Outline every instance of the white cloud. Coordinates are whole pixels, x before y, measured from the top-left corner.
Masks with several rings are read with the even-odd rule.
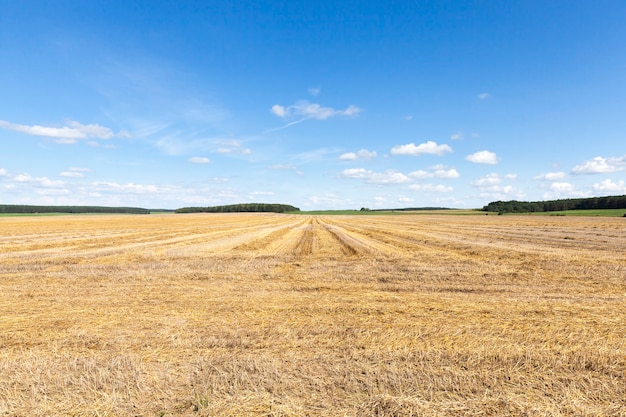
[[[0,174],[8,184],[9,188],[14,188],[17,186],[32,186],[38,188],[59,188],[65,186],[65,182],[60,180],[53,180],[47,177],[34,177],[27,173],[17,174],[11,174],[5,169],[0,170]]]
[[[485,176],[472,182],[471,181],[471,185],[478,187],[491,187],[499,184],[503,181],[502,180],[499,174],[495,173],[492,173]]]
[[[550,189],[558,193],[570,193],[574,191],[574,187],[572,184],[565,182],[554,182],[550,185]]]
[[[541,174],[537,176],[533,177],[533,179],[538,180],[545,180],[552,181],[562,179],[566,177],[566,174],[563,172],[550,172],[542,174]]]
[[[80,178],[84,177],[85,173],[92,171],[89,169],[85,168],[71,167],[73,168],[69,168],[69,170],[61,172],[58,176],[73,178]]]
[[[465,159],[470,162],[484,164],[493,165],[498,164],[499,160],[496,154],[490,151],[484,150],[485,151],[480,151],[473,154],[468,155]]]
[[[216,142],[218,143],[216,144],[221,145],[217,150],[218,153],[225,154],[235,154],[248,155],[253,152],[248,148],[244,148],[240,142],[236,140],[221,140]]]
[[[210,162],[211,161],[207,158],[205,157],[192,157],[188,159],[188,162],[196,164],[209,164]]]
[[[481,93],[477,95],[477,98],[481,100],[484,100],[490,97],[490,94],[488,93]]]
[[[520,200],[525,198],[525,194],[523,190],[510,184],[508,185],[503,184],[503,180],[514,180],[516,176],[510,174],[503,177],[496,173],[492,173],[473,181],[470,184],[480,190],[479,197],[492,200],[507,200],[516,199]]]
[[[237,154],[248,155],[252,153],[251,149],[246,148],[242,149],[230,148],[219,148],[218,147],[217,152],[223,154]]]
[[[63,144],[72,144],[76,143],[80,140],[91,139],[97,139],[126,138],[130,136],[128,132],[122,131],[115,133],[109,128],[96,124],[84,125],[75,121],[68,121],[64,127],[49,127],[37,125],[24,125],[11,123],[6,121],[0,120],[0,127],[7,129],[16,131],[30,135],[52,138],[55,142]]]
[[[428,141],[417,146],[413,143],[406,144],[394,146],[391,150],[391,154],[396,155],[408,155],[417,156],[425,154],[432,154],[436,155],[441,156],[446,153],[453,151],[451,147],[445,144],[439,145],[433,141]]]
[[[258,196],[262,197],[265,196],[274,196],[275,194],[274,192],[270,191],[254,191],[256,192],[251,192],[248,197],[252,200]]]
[[[455,168],[448,169],[442,165],[436,165],[438,166],[431,167],[431,171],[420,170],[414,171],[408,174],[409,177],[419,180],[420,179],[434,178],[451,179],[459,178],[460,176],[459,172]]]
[[[284,106],[277,104],[272,106],[271,111],[273,114],[281,118],[295,117],[304,120],[311,119],[322,120],[326,120],[332,117],[339,116],[346,116],[350,117],[358,115],[361,111],[361,109],[354,105],[350,105],[344,110],[338,110],[331,107],[323,107],[319,104],[310,102],[303,100],[289,106]]]
[[[350,153],[345,153],[339,156],[339,159],[342,160],[349,160],[353,161],[358,159],[358,158],[357,154],[353,152],[348,152]]]
[[[345,153],[339,156],[340,161],[341,160],[347,160],[368,159],[376,158],[377,154],[375,151],[370,151],[366,149],[362,149],[357,152],[351,152]]]
[[[180,191],[180,187],[166,185],[146,184],[137,184],[132,182],[124,184],[113,182],[102,181],[100,182],[92,182],[91,186],[94,191],[101,192],[110,192],[128,194],[144,194],[163,193],[165,194]]]
[[[459,178],[460,176],[459,172],[455,169],[451,168],[453,169],[436,169],[434,172],[434,176],[438,178],[443,178],[452,179]]]
[[[283,106],[277,104],[272,106],[271,111],[273,114],[279,117],[283,118],[287,116],[287,109]]]
[[[450,136],[450,139],[453,140],[460,140],[464,139],[464,135],[462,131],[458,131]]]
[[[626,194],[626,186],[624,180],[619,180],[618,182],[614,182],[610,179],[606,179],[601,182],[593,185],[594,190],[601,192],[615,193],[622,194]]]
[[[571,198],[580,198],[587,197],[591,194],[587,191],[583,191],[577,190],[573,184],[566,182],[552,182],[549,187],[549,191],[543,194],[544,199],[548,199]]]
[[[399,184],[411,182],[411,179],[407,176],[399,172],[391,170],[384,172],[376,172],[360,168],[355,168],[353,169],[347,169],[341,172],[341,176],[345,178],[357,179],[361,179],[368,183],[373,184],[382,185]]]
[[[409,185],[409,188],[417,191],[436,192],[451,192],[454,190],[453,187],[449,186],[442,185],[426,184],[411,184],[413,185]]]
[[[612,157],[606,158],[600,157],[596,157],[591,160],[583,162],[584,163],[575,166],[572,170],[572,174],[588,174],[611,173],[618,172],[626,170],[626,155],[619,157]]]

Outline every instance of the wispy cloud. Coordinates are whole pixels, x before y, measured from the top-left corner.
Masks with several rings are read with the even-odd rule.
[[[485,151],[480,151],[473,154],[467,155],[465,159],[470,162],[482,164],[494,165],[498,164],[499,160],[496,154],[490,151],[484,150]]]
[[[457,132],[451,135],[450,138],[452,140],[460,140],[464,139],[464,135],[462,131],[457,131]]]
[[[249,199],[252,200],[258,197],[270,196],[274,196],[275,194],[274,192],[270,191],[254,191],[249,194]]]
[[[92,170],[86,168],[72,167],[67,170],[60,173],[59,176],[63,177],[74,178],[80,178],[84,177],[85,173],[89,172]]]
[[[63,144],[74,144],[81,140],[94,139],[101,139],[105,140],[115,138],[127,138],[131,135],[126,131],[114,132],[109,128],[96,124],[91,124],[85,125],[75,121],[68,121],[63,127],[55,127],[36,125],[26,125],[11,123],[6,121],[0,120],[0,127],[30,135],[52,138],[55,142]]]
[[[272,113],[281,118],[292,117],[301,117],[308,119],[326,120],[333,117],[340,116],[355,116],[362,112],[360,108],[354,105],[350,105],[344,110],[338,110],[331,107],[324,107],[319,104],[306,101],[301,101],[293,105],[287,107],[277,104],[271,107]]]
[[[210,162],[209,158],[205,157],[192,157],[188,159],[188,162],[195,164],[209,164]]]
[[[477,96],[478,99],[483,100],[487,99],[488,98],[492,96],[488,93],[484,92],[483,93],[479,93]]]
[[[619,157],[611,157],[607,158],[601,157],[596,157],[591,160],[586,161],[572,168],[572,174],[593,174],[610,173],[626,171],[626,155]]]
[[[321,93],[321,89],[317,87],[312,87],[307,90],[310,95],[313,96],[317,96]]]
[[[221,154],[249,155],[252,153],[251,149],[244,147],[240,141],[236,140],[219,140],[214,142],[218,147],[216,151]]]
[[[339,156],[340,160],[352,161],[360,159],[365,159],[367,160],[375,158],[377,155],[377,151],[370,151],[366,149],[362,149],[356,152],[351,152],[345,153]]]
[[[433,141],[428,141],[419,145],[412,143],[401,145],[394,146],[391,150],[391,154],[396,155],[405,155],[418,156],[426,154],[432,154],[436,155],[441,156],[446,153],[453,152],[452,148],[449,145],[443,144],[440,145]]]
[[[353,105],[349,105],[346,109],[342,110],[335,109],[331,107],[324,107],[316,103],[311,103],[305,100],[303,100],[289,106],[285,106],[277,104],[273,105],[270,110],[273,115],[286,120],[295,118],[296,120],[292,121],[281,127],[268,130],[268,132],[284,129],[307,120],[326,120],[337,116],[354,117],[358,115],[362,110],[357,106]]]

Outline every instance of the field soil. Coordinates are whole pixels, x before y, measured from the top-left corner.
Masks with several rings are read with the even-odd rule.
[[[392,216],[321,216],[266,214],[0,217],[0,416],[626,416],[626,218],[579,217],[400,215]]]

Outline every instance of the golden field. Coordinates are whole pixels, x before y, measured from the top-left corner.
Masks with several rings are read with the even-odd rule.
[[[259,214],[140,215],[136,216],[0,217],[0,416],[498,416],[626,416],[626,218],[409,215],[385,216],[322,216]]]

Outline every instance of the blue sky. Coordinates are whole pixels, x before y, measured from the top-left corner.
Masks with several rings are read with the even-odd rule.
[[[626,1],[289,1],[68,1],[0,0],[0,204],[111,205],[169,208],[253,202],[279,202],[309,209],[389,208],[434,206],[477,208],[496,200],[534,200],[626,194]]]

